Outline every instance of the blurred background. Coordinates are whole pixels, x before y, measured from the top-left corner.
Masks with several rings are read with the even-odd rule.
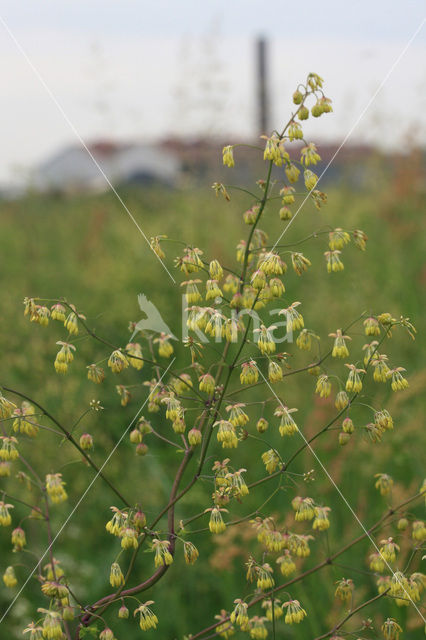
[[[390,472],[397,484],[393,500],[415,493],[422,479],[424,436],[421,430],[426,376],[424,360],[425,237],[426,43],[423,2],[359,2],[346,5],[336,1],[288,3],[272,0],[155,2],[42,2],[3,0],[0,12],[0,50],[4,96],[2,106],[0,172],[0,286],[2,295],[0,385],[15,387],[44,404],[67,425],[72,425],[96,396],[106,411],[85,416],[76,432],[91,431],[96,443],[94,458],[101,464],[145,398],[145,391],[135,391],[129,405],[122,409],[114,384],[132,382],[130,375],[95,388],[85,378],[85,365],[108,355],[101,346],[83,339],[69,376],[60,379],[54,372],[55,342],[66,337],[58,325],[44,329],[23,318],[23,297],[66,298],[87,316],[89,324],[113,344],[126,344],[128,322],[140,319],[136,295],[142,291],[153,301],[172,330],[179,334],[180,294],[141,237],[98,168],[107,176],[148,238],[159,233],[201,247],[206,257],[234,264],[236,243],[248,233],[240,214],[253,203],[248,196],[234,192],[230,203],[216,199],[210,185],[218,179],[254,189],[254,181],[265,176],[261,160],[255,153],[236,149],[236,169],[224,171],[221,159],[222,144],[253,143],[288,120],[293,92],[312,70],[325,78],[325,94],[333,100],[334,113],[305,123],[306,138],[316,142],[323,160],[318,173],[333,159],[320,184],[330,202],[320,213],[308,203],[286,235],[291,243],[326,225],[363,229],[369,237],[367,252],[345,251],[345,271],[331,279],[322,262],[327,240],[313,239],[304,249],[314,266],[302,279],[288,279],[288,300],[303,300],[308,326],[324,337],[366,310],[410,317],[419,330],[415,343],[400,331],[388,347],[394,363],[407,368],[411,388],[398,396],[372,386],[364,402],[389,408],[397,426],[382,445],[374,447],[360,437],[337,454],[337,438],[318,443],[318,453],[335,479],[363,522],[373,523],[387,506],[373,488],[375,472]],[[145,637],[179,638],[206,625],[220,608],[229,608],[245,587],[242,565],[255,543],[248,524],[215,540],[198,533],[201,561],[179,582],[179,561],[149,596],[164,615],[158,632]],[[116,543],[103,529],[115,498],[98,481],[66,528],[55,551],[85,604],[108,592],[108,571],[116,553]],[[297,640],[324,633],[342,613],[333,598],[335,580],[352,576],[360,598],[375,595],[375,579],[355,569],[372,549],[365,543],[345,557],[346,568],[334,567],[291,590],[310,612],[303,629],[286,629],[284,637]],[[177,455],[154,441],[146,458],[137,458],[127,438],[107,466],[108,474],[153,516],[166,499]],[[44,434],[22,446],[40,472],[63,472],[71,502],[54,510],[56,531],[93,476],[69,449]],[[315,467],[317,480],[311,492],[332,507],[335,526],[327,543],[331,549],[361,532],[309,452],[293,467],[296,473]],[[312,393],[312,377],[294,377],[285,389],[310,435],[334,413],[332,401],[304,402]],[[2,624],[5,634],[16,639],[42,602],[37,581],[32,579]],[[378,628],[384,615],[392,615],[408,628],[407,638],[423,638],[419,617],[390,603],[383,603],[381,613],[370,612]],[[176,515],[186,519],[205,506],[211,487],[199,487]],[[110,612],[117,638],[139,638],[140,631],[132,621],[118,621]],[[26,519],[27,536],[34,551],[44,548],[43,532]],[[266,222],[271,239],[277,238],[284,225],[271,205]],[[2,566],[13,563],[8,533],[1,529]],[[270,505],[280,517],[290,498],[281,491]],[[258,451],[240,463],[260,477]],[[153,556],[141,554],[138,578],[149,574]],[[21,585],[33,564],[30,554],[16,571]],[[0,611],[6,610],[12,593],[0,586]],[[166,264],[173,274],[174,245],[166,246]],[[17,493],[15,478],[0,479],[6,490]],[[249,497],[246,508],[255,509],[262,501],[260,495]],[[186,366],[182,346],[175,345],[179,365]],[[318,543],[312,563],[328,551]],[[16,506],[16,522],[28,513]],[[155,415],[157,429],[170,429]],[[145,367],[139,377],[146,380],[150,375]],[[384,533],[399,538],[395,528]]]

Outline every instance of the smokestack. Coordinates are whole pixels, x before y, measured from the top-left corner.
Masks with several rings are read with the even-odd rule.
[[[257,96],[258,106],[257,104],[258,114],[257,127],[260,134],[269,134],[269,107],[268,84],[268,61],[267,56],[268,52],[267,47],[267,40],[263,37],[259,37],[256,42],[257,74],[256,83],[257,81]]]

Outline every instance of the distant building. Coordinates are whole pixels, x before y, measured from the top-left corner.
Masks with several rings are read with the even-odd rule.
[[[103,191],[109,188],[107,182],[99,169],[99,166],[113,185],[134,184],[151,184],[158,183],[174,187],[179,179],[181,163],[177,155],[153,145],[134,143],[125,144],[112,142],[98,142],[88,146],[93,159],[83,146],[79,145],[71,146],[54,155],[34,169],[32,176],[31,184],[34,189],[40,191],[60,191],[64,192],[83,191]]]

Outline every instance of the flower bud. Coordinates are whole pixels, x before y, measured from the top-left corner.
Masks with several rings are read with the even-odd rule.
[[[138,428],[134,428],[130,433],[130,442],[133,444],[140,444],[142,441],[142,435]]]
[[[342,432],[339,433],[339,437],[338,439],[339,445],[343,446],[347,444],[349,442],[351,435],[348,433],[342,431]]]
[[[136,447],[136,454],[140,456],[144,456],[146,455],[148,451],[148,447],[146,444],[141,442]]]
[[[298,90],[296,90],[293,94],[293,103],[297,105],[301,104],[301,103],[303,99],[303,94]]]
[[[90,434],[86,433],[85,433],[81,435],[80,440],[80,445],[83,450],[89,450],[93,448],[93,438]]]
[[[397,526],[398,530],[403,531],[404,531],[407,529],[408,525],[409,524],[407,519],[405,518],[400,518],[398,521]]]
[[[309,110],[304,106],[302,106],[299,110],[298,114],[298,118],[301,120],[305,120],[309,118]]]
[[[188,441],[191,446],[196,446],[200,444],[202,440],[202,435],[200,430],[195,427],[188,432]]]
[[[268,429],[269,425],[268,421],[264,418],[261,418],[257,421],[256,428],[259,433],[263,433]]]
[[[129,616],[129,611],[127,607],[123,604],[120,608],[118,613],[118,617],[122,619],[127,619]]]

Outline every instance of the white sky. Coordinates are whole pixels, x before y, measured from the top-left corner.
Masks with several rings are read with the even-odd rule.
[[[41,75],[82,137],[87,141],[99,138],[156,138],[171,134],[189,135],[207,131],[232,137],[255,133],[254,37],[261,34],[270,38],[270,77],[273,125],[278,128],[289,112],[291,92],[309,71],[316,71],[326,80],[325,93],[333,99],[334,113],[308,124],[307,135],[315,139],[342,140],[426,14],[424,1],[367,0],[301,0],[295,3],[284,0],[34,0],[0,0],[0,14]],[[3,93],[1,126],[0,184],[14,182],[36,162],[76,139],[69,127],[0,21],[0,56]],[[367,141],[395,147],[414,140],[426,144],[426,28],[425,24],[353,134],[353,141]]]

